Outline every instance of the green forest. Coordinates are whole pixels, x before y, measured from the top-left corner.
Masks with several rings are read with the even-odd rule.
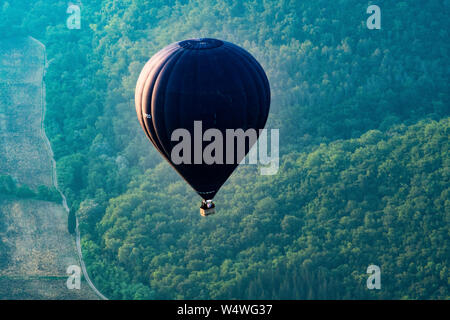
[[[83,253],[90,276],[100,291],[110,299],[449,299],[450,179],[449,137],[450,119],[449,61],[450,0],[433,0],[422,2],[391,1],[321,0],[214,0],[103,0],[71,1],[81,7],[81,29],[67,29],[67,1],[49,1],[1,0],[0,5],[0,37],[33,36],[46,45],[48,68],[45,76],[47,109],[45,125],[56,158],[58,181],[72,211],[79,219]],[[260,176],[257,166],[241,165],[216,196],[217,214],[205,219],[198,214],[200,198],[172,169],[152,146],[139,126],[134,107],[134,88],[143,65],[157,51],[176,41],[198,37],[212,37],[236,43],[252,53],[266,70],[271,85],[272,103],[267,128],[280,129],[280,169],[275,176]],[[382,10],[382,30],[368,30],[366,7],[376,3]],[[382,290],[368,290],[366,269],[371,263],[381,267]],[[12,184],[9,177],[0,177],[0,193]]]
[[[28,198],[56,202],[61,202],[62,199],[58,191],[53,187],[51,188],[44,185],[39,185],[35,191],[27,185],[18,185],[14,178],[10,176],[6,175],[0,175],[0,195],[4,197],[5,196],[16,197],[24,199]]]

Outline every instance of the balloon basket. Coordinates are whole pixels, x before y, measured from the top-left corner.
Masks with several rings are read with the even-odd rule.
[[[200,214],[205,217],[210,215],[215,214],[215,205],[211,200],[205,201],[203,199],[200,209]]]
[[[207,209],[200,208],[200,214],[205,217],[210,215],[215,214],[215,208]]]

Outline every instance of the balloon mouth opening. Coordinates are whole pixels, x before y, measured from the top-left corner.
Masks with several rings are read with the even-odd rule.
[[[187,49],[194,50],[200,50],[211,49],[219,47],[223,45],[223,42],[220,40],[209,38],[201,38],[197,39],[191,39],[182,41],[179,43],[180,47]]]

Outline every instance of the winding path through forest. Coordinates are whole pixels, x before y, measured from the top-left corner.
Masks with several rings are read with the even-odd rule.
[[[52,167],[52,176],[53,184],[61,196],[62,200],[62,204],[68,215],[70,210],[67,204],[67,199],[58,186],[58,182],[56,168],[56,162],[54,159],[54,154],[49,140],[46,134],[44,124],[45,117],[46,111],[46,94],[44,77],[48,66],[48,61],[46,55],[46,49],[44,45],[40,42],[35,39],[31,38],[31,39],[39,44],[43,48],[44,52],[44,73],[42,79],[42,106],[41,129],[41,136],[45,143],[47,150],[51,157]],[[88,274],[82,254],[81,242],[81,238],[78,226],[78,220],[76,217],[76,242],[77,252],[79,259],[82,271],[86,281],[94,292],[103,300],[108,300],[95,286],[91,280]]]
[[[70,210],[67,204],[67,199],[58,186],[58,182],[56,168],[56,162],[54,159],[54,154],[49,140],[46,134],[44,124],[45,117],[46,111],[46,94],[44,77],[48,66],[48,61],[46,55],[46,49],[44,45],[40,42],[35,39],[31,38],[31,39],[39,44],[43,48],[44,52],[44,73],[42,79],[42,106],[41,129],[41,136],[44,141],[48,151],[51,157],[52,167],[52,176],[53,184],[61,196],[62,200],[62,204],[68,215]],[[91,280],[87,271],[84,260],[83,260],[81,244],[81,238],[78,226],[78,220],[76,217],[76,242],[77,252],[82,271],[86,281],[91,288],[100,298],[104,300],[108,300],[95,286]]]

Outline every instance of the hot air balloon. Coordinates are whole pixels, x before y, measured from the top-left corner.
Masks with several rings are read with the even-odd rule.
[[[201,123],[202,130],[214,129],[225,136],[228,129],[241,130],[255,129],[258,134],[265,126],[269,112],[271,95],[268,79],[262,67],[252,55],[242,48],[229,42],[208,38],[186,40],[171,44],[154,55],[144,66],[137,83],[135,93],[136,112],[140,123],[147,136],[157,150],[202,198],[201,215],[214,213],[214,204],[212,200],[221,187],[239,164],[240,160],[236,156],[234,163],[225,162],[207,163],[198,161],[179,163],[172,159],[172,152],[179,141],[174,141],[172,136],[177,129],[183,129],[194,136],[198,133],[195,124]],[[194,143],[188,153],[195,158],[201,157],[208,144],[200,140],[200,147]],[[245,150],[224,150],[227,154],[234,151],[233,157],[241,152],[245,157],[255,141],[245,141]],[[239,148],[238,144],[234,144],[234,148]]]

